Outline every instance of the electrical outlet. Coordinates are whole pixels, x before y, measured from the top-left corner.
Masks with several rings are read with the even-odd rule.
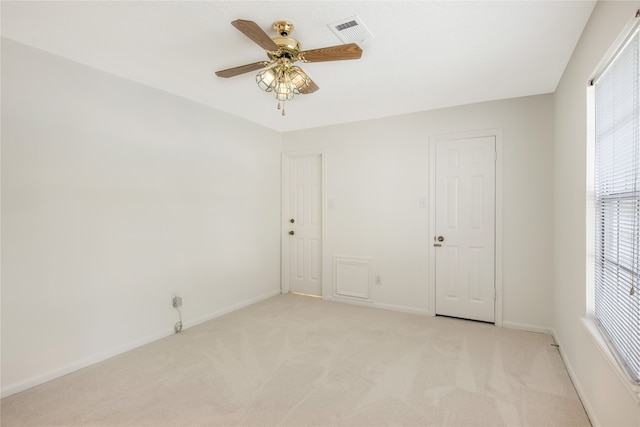
[[[174,308],[178,308],[182,306],[182,297],[176,296],[175,295],[172,299],[172,304]]]
[[[377,275],[379,276],[376,276],[376,285],[382,285],[381,276]]]

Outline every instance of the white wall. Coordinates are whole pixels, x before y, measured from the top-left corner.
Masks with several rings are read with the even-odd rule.
[[[163,92],[116,77],[10,41],[2,40],[2,391],[6,395],[172,332],[179,315],[171,306],[171,293],[177,290],[184,299],[183,311],[185,326],[280,292],[280,173],[281,134]]]
[[[287,133],[283,137],[283,150],[326,149],[327,257],[344,256],[372,258],[376,275],[382,276],[382,286],[373,286],[373,304],[426,313],[428,305],[428,252],[430,243],[428,209],[419,208],[419,199],[429,195],[429,137],[469,131],[499,128],[503,130],[503,243],[504,253],[503,280],[504,292],[503,319],[505,325],[543,330],[550,328],[552,315],[552,164],[553,112],[552,95],[542,95],[459,107],[375,120]]]
[[[597,4],[567,67],[555,94],[554,195],[554,318],[553,327],[564,358],[594,425],[611,426],[640,426],[640,407],[584,328],[580,319],[586,315],[587,294],[586,263],[587,242],[586,237],[587,134],[586,97],[587,83],[614,42],[636,13],[638,2],[624,2],[602,1]]]

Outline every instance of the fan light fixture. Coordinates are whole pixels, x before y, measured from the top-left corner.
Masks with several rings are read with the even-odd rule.
[[[273,92],[275,97],[278,101],[277,108],[282,110],[282,116],[286,114],[284,106],[284,102],[292,99],[310,86],[311,79],[300,67],[292,66],[290,60],[286,58],[281,58],[272,66],[259,72],[256,76],[256,81],[260,89],[269,92]]]
[[[273,28],[279,36],[271,38],[253,21],[238,19],[231,23],[246,36],[265,50],[270,61],[261,61],[218,71],[214,74],[220,77],[227,78],[253,71],[260,70],[256,76],[256,81],[260,89],[273,93],[278,102],[278,109],[282,109],[282,116],[285,116],[284,102],[291,100],[298,94],[309,94],[319,90],[318,85],[299,67],[291,65],[298,61],[306,63],[313,62],[336,61],[354,59],[359,59],[362,54],[362,50],[357,44],[353,43],[303,51],[298,41],[288,36],[293,29],[293,24],[288,21],[278,21],[273,24]]]

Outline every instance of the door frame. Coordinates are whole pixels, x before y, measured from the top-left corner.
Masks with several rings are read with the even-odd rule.
[[[321,281],[321,298],[328,294],[327,285],[326,244],[326,168],[326,150],[322,149],[312,149],[308,150],[282,151],[281,170],[282,174],[281,183],[281,286],[281,293],[285,294],[290,292],[289,274],[289,258],[290,240],[287,233],[289,217],[287,215],[289,207],[289,196],[288,187],[290,183],[290,171],[291,159],[310,156],[320,156],[321,168],[321,249],[321,272],[322,276]]]
[[[428,245],[428,281],[427,302],[428,314],[436,316],[436,298],[435,249],[432,243],[436,234],[435,213],[435,147],[437,142],[472,138],[495,137],[496,158],[495,169],[495,258],[494,263],[495,273],[495,317],[494,322],[496,326],[502,326],[503,322],[503,238],[503,183],[502,179],[503,163],[502,149],[503,133],[502,129],[483,130],[431,136],[429,140],[429,233],[427,237]]]

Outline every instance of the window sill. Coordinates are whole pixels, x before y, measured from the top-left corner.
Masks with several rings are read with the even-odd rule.
[[[640,404],[640,385],[638,385],[634,382],[620,365],[616,358],[609,348],[608,344],[592,318],[588,317],[582,317],[581,320],[583,325],[596,345],[604,356],[609,364],[616,373],[621,381],[634,398],[636,404]]]

